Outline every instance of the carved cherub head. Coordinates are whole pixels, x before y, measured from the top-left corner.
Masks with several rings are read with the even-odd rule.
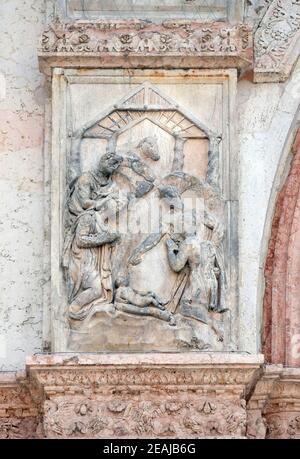
[[[114,153],[105,153],[100,159],[98,167],[98,171],[102,173],[103,175],[108,176],[112,175],[118,168],[122,162],[123,161],[123,157]]]
[[[145,156],[150,159],[154,161],[158,161],[160,158],[158,145],[157,138],[153,136],[150,136],[143,139],[142,140],[138,145],[138,146],[143,154]]]
[[[115,280],[115,288],[117,289],[121,287],[128,287],[129,285],[129,276],[122,275],[118,275],[116,279]]]

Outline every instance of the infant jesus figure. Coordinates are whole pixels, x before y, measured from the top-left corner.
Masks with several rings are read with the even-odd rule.
[[[140,292],[130,287],[128,277],[118,277],[115,282],[115,286],[114,303],[117,310],[127,313],[142,316],[151,316],[164,321],[169,322],[169,325],[176,325],[174,317],[172,313],[165,309],[165,303],[153,292]]]

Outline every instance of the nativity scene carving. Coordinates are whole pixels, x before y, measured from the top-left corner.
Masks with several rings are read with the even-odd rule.
[[[134,89],[119,102],[80,129],[73,135],[68,167],[68,183],[65,213],[65,233],[62,265],[63,265],[68,301],[67,313],[71,330],[82,331],[97,327],[97,316],[103,328],[108,314],[110,327],[122,319],[128,328],[131,321],[144,327],[151,322],[152,333],[161,328],[161,336],[173,335],[171,349],[208,349],[212,340],[203,339],[202,331],[203,324],[217,343],[224,342],[224,323],[228,320],[226,263],[224,206],[220,189],[220,167],[219,148],[221,137],[207,128],[191,113],[147,81]],[[97,158],[94,169],[81,171],[82,145],[83,141],[90,141]],[[97,157],[97,141],[106,142],[105,153]],[[93,334],[101,336],[101,325]],[[139,338],[143,350],[143,332]],[[111,350],[108,342],[102,350]]]

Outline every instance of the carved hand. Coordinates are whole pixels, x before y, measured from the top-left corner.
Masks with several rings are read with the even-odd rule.
[[[134,266],[140,264],[142,261],[142,257],[140,253],[136,253],[138,254],[133,254],[129,259],[129,263]]]
[[[95,208],[95,210],[99,211],[110,199],[110,197],[105,197],[107,198],[104,198],[100,200],[96,201]]]

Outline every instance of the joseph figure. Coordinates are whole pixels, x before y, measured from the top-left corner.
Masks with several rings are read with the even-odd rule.
[[[95,300],[108,304],[112,302],[113,297],[111,271],[111,258],[112,246],[119,240],[119,234],[108,226],[104,216],[109,208],[113,208],[116,212],[122,205],[117,186],[112,179],[112,174],[117,170],[123,159],[122,157],[113,153],[107,153],[101,157],[98,167],[95,171],[86,172],[77,178],[71,188],[68,203],[68,209],[70,217],[70,225],[65,241],[63,263],[67,282],[69,306],[69,316],[74,319],[82,319],[86,317],[92,304]]]

